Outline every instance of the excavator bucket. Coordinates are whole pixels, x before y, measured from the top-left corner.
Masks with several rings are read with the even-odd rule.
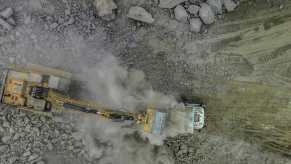
[[[178,109],[165,112],[164,112],[150,108],[147,111],[145,119],[144,128],[144,132],[158,135],[162,134],[166,127],[167,127],[168,133],[174,133],[172,134],[183,133],[193,133],[195,129],[202,129],[205,125],[205,119],[204,108],[202,105],[196,104],[183,104],[185,105],[183,109]]]
[[[176,132],[181,133],[193,133],[195,129],[202,129],[205,125],[205,119],[204,108],[202,105],[196,104],[184,104],[184,109],[176,110],[171,111],[171,113],[169,119],[169,125],[170,129]]]

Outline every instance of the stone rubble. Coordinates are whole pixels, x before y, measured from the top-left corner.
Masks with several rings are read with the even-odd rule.
[[[0,19],[0,26],[2,26],[3,30],[11,31],[10,30],[14,27],[8,23],[8,22],[1,18]],[[2,31],[2,30],[1,29],[1,31]]]
[[[213,11],[209,5],[205,3],[203,3],[202,2],[201,7],[199,10],[199,15],[202,20],[205,24],[211,24],[215,22],[215,15]]]
[[[200,6],[196,5],[190,5],[187,10],[189,13],[195,16],[198,16],[198,11],[199,13]]]
[[[151,14],[144,9],[144,8],[138,6],[134,6],[130,8],[128,13],[127,16],[129,18],[139,21],[151,24],[152,22],[153,24],[154,20]]]
[[[239,5],[236,3],[232,0],[223,0],[223,4],[227,11],[229,12],[234,11],[234,9]]]
[[[222,7],[223,5],[222,0],[207,0],[206,4],[207,2],[208,6],[209,4],[215,14],[222,14],[223,10],[222,12]]]
[[[178,5],[188,0],[160,0],[159,7],[162,8],[170,8],[168,9],[173,8]]]
[[[5,19],[7,19],[13,15],[13,9],[11,8],[7,8],[1,11],[0,12],[0,16]]]
[[[173,10],[174,16],[176,20],[182,23],[187,23],[189,24],[189,28],[191,32],[196,33],[202,32],[202,28],[203,26],[212,24],[216,21],[216,17],[220,18],[223,13],[227,11],[228,12],[232,11],[238,6],[239,2],[240,1],[230,0],[180,0],[182,1],[176,0],[161,0],[160,3],[159,7],[162,8],[168,8],[172,10]],[[202,23],[200,26],[200,21],[197,19],[201,19]],[[207,29],[203,28],[203,32],[207,31]],[[198,18],[196,19],[191,19],[193,18]]]
[[[191,19],[190,20],[190,31],[193,32],[197,33],[200,32],[203,24],[201,20],[198,18],[193,18]]]
[[[6,8],[1,11],[0,12],[0,33],[7,32],[13,29],[13,28],[16,24],[16,23],[13,17],[14,12],[12,8]]]
[[[118,9],[117,8],[117,6],[113,0],[95,0],[95,6],[99,17],[100,16],[102,19],[107,20],[111,20],[115,18],[115,15],[114,10]]]
[[[108,16],[100,17],[96,8],[94,1],[93,0],[91,5],[85,9],[79,3],[79,1],[71,1],[71,3],[67,2],[66,7],[63,7],[61,11],[57,14],[51,15],[44,13],[39,12],[31,13],[26,13],[23,20],[24,24],[28,25],[32,23],[36,23],[45,31],[52,32],[61,35],[67,31],[73,28],[80,34],[86,37],[88,37],[93,34],[100,31],[100,26],[105,23],[110,23],[107,18],[111,18]],[[11,59],[14,60],[16,59]]]
[[[174,9],[175,18],[179,21],[183,23],[187,23],[189,16],[186,10],[183,6],[179,5]]]
[[[270,164],[275,162],[277,164],[285,164],[290,162],[290,159],[286,158],[282,158],[280,155],[276,156],[269,152],[263,151],[258,151],[260,148],[255,145],[250,144],[240,140],[230,140],[226,138],[219,136],[212,136],[206,133],[200,132],[199,134],[191,135],[179,135],[175,137],[170,137],[165,140],[165,145],[171,150],[172,150],[175,161],[175,164],[215,164],[219,163],[224,164],[230,164],[234,163],[238,164],[242,164],[251,163],[249,164],[258,163],[266,163]]]
[[[18,164],[34,163],[39,164],[45,164],[43,157],[47,152],[62,153],[71,155],[75,156],[86,155],[80,152],[85,152],[83,147],[82,140],[77,140],[72,136],[73,130],[73,126],[70,122],[64,123],[57,123],[51,118],[46,116],[38,115],[31,113],[24,113],[13,108],[1,105],[0,108],[0,135],[1,139],[0,144],[0,164],[11,164],[16,162]]]

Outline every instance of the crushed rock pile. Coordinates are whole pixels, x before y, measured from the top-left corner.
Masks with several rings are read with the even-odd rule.
[[[239,1],[229,0],[198,0],[180,1],[174,0],[170,1],[172,5],[168,5],[171,7],[169,7],[165,5],[167,0],[161,0],[160,4],[164,4],[160,7],[166,8],[172,8],[175,16],[175,19],[180,22],[183,23],[189,24],[190,28],[189,28],[191,32],[199,33],[200,32],[204,32],[206,31],[202,31],[204,25],[205,26],[212,24],[225,13],[234,11],[237,6],[239,5]]]
[[[175,164],[193,164],[197,163],[202,164],[232,164],[234,163],[239,164],[243,164],[248,163],[253,164],[257,163],[258,164],[274,164],[274,160],[276,164],[283,164],[290,163],[291,161],[288,157],[283,157],[280,155],[262,150],[263,149],[254,144],[250,144],[241,140],[230,140],[221,136],[210,135],[202,132],[194,135],[179,135],[175,137],[170,137],[165,141],[165,145],[172,151],[175,160]]]
[[[65,33],[66,29],[74,28],[78,33],[84,36],[89,36],[97,31],[102,23],[98,17],[98,11],[96,11],[96,8],[93,3],[89,3],[85,6],[81,6],[81,2],[76,1],[72,1],[58,4],[58,3],[53,1],[49,3],[53,6],[55,6],[55,12],[52,14],[50,14],[41,10],[32,12],[31,13],[27,13],[23,19],[23,23],[26,25],[30,25],[33,23],[38,23],[42,26],[45,31],[53,32],[61,35]],[[110,19],[112,15],[108,14],[103,16]],[[100,12],[104,14],[103,10]]]
[[[3,8],[5,9],[0,10],[0,34],[2,34],[8,32],[13,29],[16,24],[16,23],[13,17],[14,12],[12,8]]]
[[[1,105],[0,108],[0,163],[3,164],[11,164],[15,163],[20,164],[43,164],[48,162],[43,158],[47,153],[52,152],[59,154],[65,154],[71,157],[85,158],[86,154],[82,141],[75,138],[74,133],[73,124],[64,122],[63,121],[59,122],[54,121],[51,117],[34,114],[30,113],[26,113],[17,110],[12,107],[5,106]]]

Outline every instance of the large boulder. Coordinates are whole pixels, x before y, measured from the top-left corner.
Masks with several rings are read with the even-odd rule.
[[[2,143],[6,144],[10,141],[11,137],[11,136],[8,135],[3,137],[2,136],[1,141]]]
[[[6,8],[0,11],[0,26],[3,27],[1,28],[7,30],[8,31],[12,29],[16,24],[15,19],[14,21],[13,16],[14,12],[12,8]]]
[[[128,13],[127,17],[128,17],[135,20],[151,24],[152,22],[153,24],[154,20],[151,14],[148,12],[143,8],[138,6],[133,6],[135,7],[131,7]]]
[[[8,30],[8,31],[12,29],[14,27],[6,21],[4,19],[0,18],[0,26],[2,26],[2,28]]]
[[[222,0],[207,0],[207,4],[209,4],[214,12],[216,13],[214,14],[222,14],[222,4],[223,6]]]
[[[230,12],[234,10],[238,5],[239,4],[237,4],[232,0],[223,0],[223,4],[228,12]]]
[[[95,0],[95,5],[98,15],[99,16],[104,19],[107,20],[111,20],[115,18],[115,14],[114,14],[113,10],[117,9],[117,6],[113,0]]]
[[[200,32],[203,24],[201,20],[202,19],[197,18],[193,18],[189,20],[190,24],[190,31],[193,32],[197,33]]]
[[[188,0],[160,0],[159,7],[162,8],[173,8],[178,5]]]
[[[183,6],[179,5],[174,9],[175,18],[179,21],[185,23],[187,22],[189,16],[186,10]]]
[[[13,15],[13,13],[14,13],[12,8],[6,8],[1,11],[0,12],[0,16],[3,18],[7,19]]]
[[[199,14],[198,13],[200,8],[200,6],[196,5],[190,5],[187,10],[189,13],[195,15],[195,16]]]
[[[201,7],[199,11],[199,15],[202,20],[205,24],[211,24],[215,22],[215,15],[212,9],[208,4],[204,3],[203,4],[202,2]]]

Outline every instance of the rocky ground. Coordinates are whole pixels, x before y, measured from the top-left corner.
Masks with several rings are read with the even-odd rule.
[[[76,158],[76,160],[84,160],[86,155],[82,141],[82,140],[74,138],[74,129],[72,124],[68,122],[60,121],[56,121],[49,117],[45,116],[36,115],[31,113],[25,113],[12,108],[7,106],[2,105],[0,112],[1,120],[0,118],[1,124],[0,128],[1,142],[0,150],[1,152],[0,163],[6,164],[13,163],[32,163],[39,164],[50,163],[54,163],[52,157],[59,154],[62,154],[63,162],[66,161],[66,155],[69,158]]]
[[[166,94],[174,95],[178,100],[181,95],[191,99],[196,98],[201,99],[207,103],[209,97],[220,100],[222,106],[214,105],[210,106],[207,112],[209,116],[207,129],[193,135],[183,135],[167,139],[164,146],[146,146],[147,142],[137,137],[131,142],[117,139],[113,141],[98,138],[94,139],[93,145],[97,145],[93,153],[96,158],[92,158],[84,138],[74,137],[75,132],[81,132],[74,123],[75,119],[68,118],[59,120],[18,111],[2,105],[0,115],[0,132],[1,140],[0,149],[1,163],[104,163],[101,159],[111,156],[103,152],[114,152],[114,145],[115,141],[131,145],[127,147],[119,146],[119,150],[126,150],[123,155],[130,154],[133,160],[124,163],[157,163],[162,161],[166,164],[171,162],[182,163],[289,163],[288,158],[261,148],[260,144],[255,143],[252,139],[246,140],[245,134],[234,130],[237,122],[230,121],[231,107],[225,107],[224,97],[227,92],[228,82],[233,80],[257,82],[261,84],[276,85],[290,87],[290,45],[291,41],[290,30],[290,2],[286,0],[243,0],[239,1],[225,0],[219,1],[228,4],[220,9],[212,1],[196,0],[159,0],[130,0],[108,1],[109,5],[91,0],[0,0],[0,59],[3,64],[17,64],[34,63],[63,69],[74,73],[77,78],[88,69],[93,68],[109,56],[115,58],[118,62],[106,63],[105,71],[115,67],[119,70],[128,69],[142,70],[153,89]],[[81,79],[81,92],[75,97],[94,98],[94,89],[86,88],[89,79]],[[169,156],[166,160],[159,160],[154,154]],[[115,156],[113,163],[120,164],[122,157]],[[198,15],[195,10],[205,9],[206,13]],[[231,96],[225,96],[228,99],[236,96],[230,89]],[[11,8],[14,12],[10,14],[6,8]],[[268,107],[273,108],[272,103],[267,103]],[[104,125],[104,129],[111,129]],[[246,104],[251,101],[247,99]]]
[[[290,160],[287,158],[282,158],[281,156],[264,151],[258,147],[242,141],[240,140],[228,140],[219,136],[210,136],[202,133],[194,136],[181,135],[174,138],[170,138],[166,141],[166,145],[167,145],[173,150],[175,159],[177,164],[191,164],[195,163],[204,164],[230,163],[240,164],[249,163],[262,163],[266,164],[285,163],[290,163]]]

